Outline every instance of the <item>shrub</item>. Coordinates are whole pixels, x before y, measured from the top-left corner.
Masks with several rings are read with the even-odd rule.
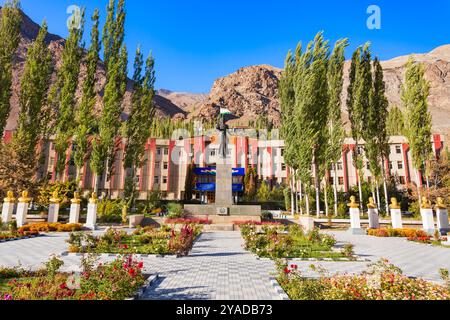
[[[99,222],[106,223],[121,223],[123,218],[122,217],[122,211],[124,206],[126,206],[126,202],[123,200],[116,200],[102,199],[98,204],[98,218]]]
[[[72,232],[79,231],[83,228],[81,224],[73,224],[51,223],[37,223],[35,224],[25,225],[19,229],[19,233],[32,232]]]
[[[262,220],[273,220],[273,214],[271,212],[267,211],[263,211],[261,215]]]
[[[169,212],[168,217],[170,219],[183,218],[185,217],[183,207],[180,205],[182,204],[174,203],[169,203],[167,207]]]

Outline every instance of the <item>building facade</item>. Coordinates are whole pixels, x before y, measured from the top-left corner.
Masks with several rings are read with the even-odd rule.
[[[139,198],[145,200],[153,191],[159,191],[166,200],[179,200],[186,199],[186,190],[191,187],[195,198],[209,197],[208,202],[213,201],[215,182],[213,176],[203,173],[213,170],[218,159],[219,145],[218,134],[196,136],[192,138],[166,139],[149,139],[145,145],[144,165],[137,170],[136,188],[139,192]],[[289,185],[291,170],[284,162],[284,141],[279,139],[273,134],[271,140],[253,133],[248,134],[245,130],[233,129],[229,131],[228,158],[236,173],[233,181],[237,197],[242,191],[243,177],[247,168],[253,167],[257,173],[258,179],[266,181],[273,185]],[[425,180],[413,167],[408,143],[405,137],[394,136],[390,138],[390,155],[385,164],[385,169],[388,174],[395,177],[400,187],[411,183],[423,185]],[[341,159],[337,164],[336,171],[331,169],[328,173],[331,185],[337,178],[340,191],[347,191],[358,184],[358,173],[352,162],[356,146],[352,139],[345,139]],[[112,177],[107,181],[105,174],[99,178],[99,193],[108,192],[114,199],[123,196],[126,178],[130,171],[122,165],[125,151],[125,139],[118,139],[116,145],[116,156]],[[47,177],[50,181],[62,180],[67,181],[76,178],[76,171],[71,150],[66,153],[67,165],[63,176],[59,177],[56,172],[57,155],[52,140],[39,147],[46,152],[36,177],[41,178]],[[94,176],[87,160],[82,171],[81,186],[87,192],[94,188]],[[443,152],[445,143],[442,135],[436,134],[432,139],[434,153],[437,158]],[[364,159],[364,180],[369,182],[372,178],[368,161]],[[12,135],[11,131],[4,135],[5,140],[9,140]],[[364,145],[362,141],[359,152],[364,156]]]

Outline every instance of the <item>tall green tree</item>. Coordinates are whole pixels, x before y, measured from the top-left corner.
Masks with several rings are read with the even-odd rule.
[[[36,148],[42,136],[45,125],[42,121],[47,117],[43,111],[44,106],[47,102],[47,98],[52,72],[52,58],[46,43],[45,38],[47,34],[47,23],[44,21],[35,41],[28,51],[23,74],[21,80],[21,85],[19,97],[19,104],[20,108],[17,132],[14,137],[13,141],[16,142],[16,150],[22,160],[31,163],[36,162]]]
[[[389,205],[388,200],[385,171],[383,163],[389,156],[389,137],[387,133],[387,128],[386,123],[388,116],[388,108],[389,104],[385,94],[385,85],[382,67],[378,58],[373,61],[373,90],[371,91],[370,104],[369,109],[365,111],[367,115],[363,127],[363,137],[366,143],[366,153],[370,166],[370,171],[375,179],[372,183],[372,190],[376,189],[379,200],[379,186],[378,182],[383,178],[385,189],[386,209]]]
[[[0,33],[0,133],[3,133],[10,113],[10,101],[12,93],[12,73],[15,59],[15,55],[20,41],[20,29],[22,21],[22,15],[20,9],[20,2],[17,0],[7,0],[4,6],[1,10]]]
[[[103,107],[101,116],[98,122],[99,127],[98,134],[94,137],[92,145],[91,168],[94,174],[94,191],[98,191],[99,182],[98,177],[107,170],[105,178],[105,182],[110,179],[114,168],[114,161],[116,153],[116,142],[121,124],[121,115],[123,111],[123,98],[126,90],[127,80],[127,66],[128,62],[126,46],[123,44],[124,36],[125,10],[125,4],[124,0],[119,0],[116,11],[115,1],[111,0],[107,8],[107,20],[103,33],[104,59],[106,64],[107,72],[103,100]]]
[[[91,42],[89,50],[87,54],[86,63],[87,73],[86,78],[83,84],[81,102],[76,112],[76,125],[74,138],[74,142],[76,146],[74,155],[74,159],[77,170],[77,175],[76,179],[79,184],[80,183],[82,170],[87,160],[89,149],[89,138],[94,133],[95,121],[94,114],[94,109],[96,102],[96,91],[95,91],[97,67],[99,60],[99,53],[101,45],[99,39],[99,11],[95,10],[92,19]]]
[[[80,66],[83,53],[82,43],[84,20],[84,8],[81,14],[82,19],[80,28],[71,28],[70,32],[62,53],[62,63],[57,75],[57,80],[52,91],[52,102],[55,106],[57,113],[55,132],[55,149],[57,153],[57,159],[56,170],[60,178],[64,179],[66,178],[63,173],[67,163],[67,158],[66,154],[70,145],[70,140],[73,135],[75,127],[74,122],[76,102],[76,92],[78,85],[78,81],[80,74]]]
[[[360,145],[360,141],[363,137],[364,125],[367,120],[367,111],[370,107],[370,99],[373,89],[372,84],[371,59],[370,44],[366,43],[363,47],[357,49],[353,56],[350,71],[350,85],[348,89],[347,107],[351,124],[352,136],[355,142],[355,149],[353,153],[353,158],[354,164],[358,171],[358,183],[359,195],[361,210],[363,205],[362,190],[362,182],[364,177],[363,170],[363,151]]]
[[[342,121],[342,98],[343,84],[344,80],[343,75],[345,59],[345,50],[348,45],[348,39],[344,39],[338,41],[335,45],[333,52],[330,58],[328,69],[328,84],[329,96],[328,119],[328,128],[329,126],[327,148],[326,167],[328,168],[331,162],[334,172],[334,181],[333,185],[334,197],[334,212],[336,216],[338,213],[338,190],[337,167],[337,163],[342,156],[342,148],[345,137],[345,132]]]
[[[312,163],[316,200],[316,213],[320,216],[320,178],[319,165],[324,162],[326,154],[326,142],[328,111],[329,98],[328,91],[328,81],[327,76],[329,53],[329,42],[324,40],[322,31],[316,35],[313,42],[309,46],[300,64],[300,69],[297,68],[295,91],[296,98],[295,109],[295,116],[297,129],[296,138],[300,140],[298,151],[298,157],[300,161],[299,167],[304,181],[311,181],[307,178],[310,173]]]
[[[130,115],[126,125],[126,145],[124,163],[124,167],[130,169],[130,178],[133,188],[131,188],[133,195],[136,184],[135,182],[136,174],[136,170],[144,164],[143,159],[145,152],[145,144],[150,136],[150,130],[154,113],[154,106],[153,102],[155,77],[154,64],[154,58],[150,55],[147,59],[144,76],[142,76],[143,70],[143,56],[139,47],[137,48],[134,64],[134,73],[133,77],[134,85],[132,97],[132,103]]]
[[[401,109],[396,106],[393,106],[389,112],[387,119],[387,132],[389,136],[395,136],[404,135],[405,133],[405,120],[404,115]]]
[[[419,200],[421,197],[420,182],[421,176],[419,171],[424,172],[426,162],[430,159],[432,152],[431,134],[432,122],[432,117],[428,109],[428,100],[430,87],[429,83],[425,80],[424,75],[425,71],[422,65],[415,62],[413,57],[410,57],[407,66],[404,83],[401,96],[403,104],[406,110],[406,133],[410,146],[413,165],[416,169],[418,185],[417,185]]]

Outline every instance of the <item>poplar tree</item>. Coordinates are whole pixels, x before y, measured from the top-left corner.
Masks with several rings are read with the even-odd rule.
[[[404,135],[405,133],[405,121],[403,113],[397,106],[394,106],[389,112],[386,125],[387,127],[387,132],[389,136],[395,136]]]
[[[94,137],[92,145],[91,168],[94,174],[94,191],[98,192],[98,176],[107,170],[105,183],[109,179],[113,173],[114,163],[116,152],[116,141],[121,124],[121,115],[123,111],[123,98],[126,90],[127,80],[127,65],[128,61],[126,48],[123,42],[124,38],[125,6],[124,0],[119,0],[116,13],[114,0],[110,0],[107,10],[108,11],[107,18],[103,34],[104,56],[107,72],[103,100],[103,107],[101,116],[99,120],[99,133]]]
[[[129,180],[132,184],[132,188],[128,188],[132,191],[132,195],[125,195],[130,196],[134,195],[135,186],[136,170],[143,165],[143,157],[145,153],[145,142],[149,139],[154,111],[154,105],[153,103],[155,78],[154,63],[153,57],[150,55],[147,59],[144,78],[142,75],[143,69],[143,56],[139,47],[137,48],[134,66],[134,73],[133,78],[134,84],[131,111],[126,126],[126,141],[127,141],[124,160],[124,167],[130,169],[131,174]]]
[[[358,48],[354,54],[352,59],[352,63],[350,73],[350,85],[348,91],[347,107],[349,115],[352,131],[352,136],[355,142],[355,150],[353,154],[353,158],[354,164],[358,171],[358,183],[360,206],[363,207],[362,200],[362,181],[364,177],[363,172],[363,153],[360,147],[360,139],[363,138],[363,129],[364,124],[367,120],[367,111],[370,107],[370,100],[372,89],[371,57],[370,48],[370,44],[366,43],[362,49]]]
[[[15,55],[19,45],[20,39],[20,30],[22,22],[22,15],[20,9],[20,2],[17,0],[7,0],[4,6],[1,10],[0,37],[0,132],[3,134],[7,121],[9,117],[11,108],[10,101],[12,93],[12,73],[15,59]]]
[[[413,165],[416,169],[416,174],[418,183],[417,187],[419,199],[421,198],[420,181],[421,177],[418,171],[423,171],[426,163],[430,158],[432,151],[431,135],[432,119],[431,115],[428,109],[428,100],[430,87],[429,83],[425,80],[424,75],[425,71],[422,65],[415,62],[413,57],[410,57],[407,66],[404,84],[402,87],[401,99],[406,109],[406,133],[410,146]]]
[[[36,148],[38,143],[42,136],[44,125],[45,115],[43,112],[43,108],[47,101],[47,96],[52,73],[52,57],[45,41],[47,33],[47,23],[44,21],[35,41],[28,51],[23,74],[21,80],[21,86],[19,96],[19,104],[20,108],[17,132],[13,140],[17,152],[23,161],[32,163],[36,161]]]
[[[373,89],[371,93],[369,109],[366,110],[366,120],[363,124],[363,137],[366,143],[366,152],[368,160],[370,164],[370,170],[375,180],[372,185],[372,188],[376,187],[379,200],[379,187],[378,182],[382,177],[385,188],[385,198],[387,211],[389,206],[388,199],[385,172],[383,164],[385,159],[389,157],[389,138],[387,134],[386,122],[388,115],[388,108],[389,104],[385,94],[385,83],[383,77],[383,70],[378,58],[376,58],[373,63]],[[381,204],[377,201],[379,206]]]
[[[76,145],[74,157],[75,164],[77,168],[77,183],[80,183],[82,169],[86,163],[89,151],[89,138],[94,133],[95,121],[93,113],[96,102],[96,94],[95,90],[97,66],[99,61],[99,53],[101,45],[99,39],[99,11],[96,9],[92,17],[93,24],[91,32],[91,42],[89,50],[87,54],[86,62],[87,74],[83,85],[81,102],[76,113],[76,124],[74,140]]]
[[[76,92],[78,85],[78,81],[80,73],[80,66],[83,53],[82,43],[84,19],[84,9],[81,14],[82,18],[81,24],[79,28],[71,28],[69,35],[62,53],[62,64],[57,74],[58,78],[52,91],[52,101],[57,111],[57,117],[55,131],[55,149],[57,153],[57,159],[56,170],[59,176],[65,178],[63,173],[67,162],[66,154],[70,145],[70,140],[74,132],[75,127],[74,122],[76,102]]]
[[[299,141],[298,149],[298,158],[300,162],[299,168],[304,181],[310,181],[312,163],[316,200],[316,212],[319,217],[320,213],[320,189],[319,164],[323,163],[326,153],[326,140],[328,105],[329,101],[328,90],[327,74],[329,54],[329,42],[324,40],[322,31],[316,35],[314,40],[309,46],[302,58],[297,69],[295,88],[295,117],[297,130],[296,137]]]
[[[338,190],[337,167],[337,163],[342,156],[342,148],[345,137],[345,131],[343,127],[341,106],[342,104],[341,94],[342,94],[344,80],[343,75],[345,59],[345,50],[348,45],[348,39],[344,39],[337,42],[331,55],[328,70],[328,87],[330,99],[329,98],[328,117],[328,125],[329,129],[328,136],[328,145],[326,166],[328,169],[328,164],[331,163],[334,171],[334,181],[333,185],[334,197],[334,210],[336,216],[338,212]]]

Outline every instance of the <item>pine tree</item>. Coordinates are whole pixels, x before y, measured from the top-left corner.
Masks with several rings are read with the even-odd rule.
[[[330,163],[332,164],[334,171],[334,181],[333,185],[334,197],[334,209],[335,215],[337,215],[338,209],[338,190],[337,167],[337,163],[342,155],[342,148],[345,137],[345,132],[343,127],[341,109],[342,100],[341,96],[343,88],[343,76],[345,57],[345,49],[348,45],[348,38],[337,42],[330,58],[328,70],[328,88],[330,96],[328,111],[328,124],[329,128],[328,137],[328,144],[326,167],[328,168]]]
[[[56,170],[59,176],[65,179],[64,171],[67,161],[66,156],[74,130],[74,123],[76,100],[76,92],[78,85],[78,81],[80,73],[80,67],[83,51],[81,42],[83,37],[84,13],[83,9],[81,27],[71,29],[62,54],[62,64],[57,74],[57,79],[53,93],[52,102],[55,106],[57,111],[57,117],[55,131],[55,149],[57,153],[57,159]]]
[[[17,0],[7,0],[4,6],[1,10],[0,33],[0,133],[3,133],[10,114],[10,101],[12,93],[12,73],[15,59],[15,55],[20,41],[20,29],[22,21],[22,15],[20,9],[20,2]]]
[[[91,42],[86,61],[87,75],[83,84],[82,99],[76,113],[76,124],[74,141],[76,145],[74,157],[75,164],[77,168],[77,182],[80,182],[82,168],[83,168],[87,160],[89,149],[89,138],[94,133],[95,121],[93,113],[96,102],[96,93],[95,88],[97,67],[99,60],[99,53],[101,45],[99,41],[99,13],[96,9],[92,17],[93,24],[91,32]]]
[[[21,80],[21,87],[19,97],[19,103],[20,109],[17,132],[13,140],[13,144],[15,144],[16,151],[19,155],[20,160],[30,163],[35,163],[37,158],[36,155],[36,147],[43,134],[43,120],[45,120],[45,113],[43,109],[47,101],[47,97],[52,73],[52,59],[45,40],[47,33],[47,23],[44,21],[36,39],[28,52],[23,73]]]
[[[406,109],[406,133],[410,146],[413,165],[416,169],[418,183],[417,187],[420,200],[421,195],[420,190],[420,175],[418,171],[423,171],[426,163],[430,158],[432,151],[431,135],[432,119],[428,109],[428,100],[430,87],[428,82],[424,78],[424,69],[422,65],[417,63],[410,57],[407,66],[404,85],[402,87],[402,94],[401,96],[403,104]]]

